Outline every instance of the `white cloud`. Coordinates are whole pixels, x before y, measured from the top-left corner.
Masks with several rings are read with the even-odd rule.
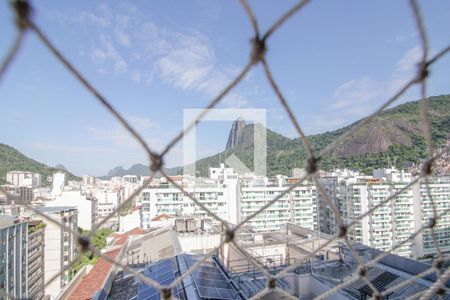
[[[132,80],[137,83],[140,83],[141,81],[141,72],[137,69],[135,69],[132,74]]]
[[[84,129],[91,134],[94,139],[111,142],[122,149],[120,151],[127,154],[123,158],[130,164],[138,162],[146,163],[145,159],[148,159],[148,157],[139,143],[124,128],[117,124],[106,127],[100,127],[86,126]],[[138,130],[138,126],[135,127],[152,150],[158,152],[163,150],[167,144],[167,136],[160,138],[152,136],[154,132],[158,132],[162,137],[161,130],[159,130],[152,132],[145,132],[142,130]],[[165,166],[178,166],[182,164],[182,143],[178,143],[165,158]],[[149,125],[144,122],[143,126],[146,127]],[[115,146],[113,149],[118,150]],[[74,150],[75,153],[78,150]],[[151,128],[153,125],[148,128]]]
[[[114,123],[115,124],[105,127],[86,126],[85,130],[89,132],[96,139],[111,141],[120,146],[127,148],[133,148],[140,147],[136,139],[120,124]],[[151,147],[161,147],[163,141],[157,138],[152,137],[154,132],[160,132],[158,125],[150,119],[146,117],[134,116],[126,116],[125,118],[136,131],[148,142]]]
[[[364,117],[375,111],[385,101],[412,79],[417,69],[417,63],[420,61],[422,53],[419,46],[408,49],[398,61],[388,80],[382,81],[377,81],[366,75],[361,77],[350,80],[337,87],[332,95],[330,100],[324,103],[324,108],[322,112],[314,116],[310,117],[311,123],[305,125],[307,132],[316,133],[339,128]],[[402,99],[396,102],[397,104],[406,100],[414,97],[411,93],[407,93]]]
[[[377,98],[380,94],[380,88],[376,82],[367,76],[364,76],[359,78],[353,79],[339,86],[335,91],[332,98],[331,108],[336,109],[351,109],[355,107],[363,107],[373,100]]]
[[[116,22],[117,22],[116,26],[114,30],[114,35],[117,41],[123,46],[130,47],[131,45],[130,36],[127,34],[126,30],[128,25],[129,19],[128,17],[120,15],[119,14],[116,18]]]
[[[100,35],[100,43],[99,47],[92,50],[91,55],[92,60],[97,63],[104,63],[108,64],[109,62],[113,62],[113,67],[115,72],[127,72],[128,65],[124,58],[120,55],[116,48],[109,37],[105,35]],[[101,69],[105,70],[104,68]]]
[[[202,43],[201,39],[193,37],[185,40],[181,40],[176,46],[156,61],[156,69],[164,80],[171,83],[175,86],[184,89],[193,90],[191,89],[208,90],[209,85],[203,81],[207,79],[209,74],[213,71],[215,57],[212,48],[206,43]]]
[[[82,12],[80,18],[84,24],[90,24],[95,26],[94,33],[100,33],[89,53],[92,60],[102,72],[106,73],[112,69],[116,73],[127,74],[132,81],[149,85],[157,79],[183,90],[200,92],[208,97],[212,97],[216,95],[236,76],[238,71],[236,67],[232,65],[219,63],[216,55],[216,51],[210,39],[200,32],[192,28],[172,29],[161,26],[140,13],[133,5],[121,8],[120,13],[116,13],[109,7],[104,5],[96,9],[97,13],[89,12]],[[241,107],[247,105],[248,101],[242,94],[235,93],[224,100],[224,105]]]
[[[414,77],[416,71],[417,73],[418,64],[421,60],[422,52],[421,47],[417,46],[408,50],[397,63],[395,68],[391,76],[391,79],[387,87],[388,92],[392,94],[396,92],[410,80]]]
[[[82,11],[79,16],[78,19],[79,22],[84,25],[94,25],[99,26],[104,28],[108,28],[111,24],[111,14],[112,14],[111,10],[107,5],[103,4],[100,4],[94,12],[92,11]]]

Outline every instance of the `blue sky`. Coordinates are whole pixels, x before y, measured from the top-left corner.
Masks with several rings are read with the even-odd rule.
[[[136,128],[155,149],[160,149],[182,129],[184,108],[201,108],[231,80],[247,62],[250,50],[251,27],[238,1],[135,1],[131,3],[120,1],[97,2],[89,1],[32,1],[35,5],[34,19],[55,44]],[[418,37],[407,1],[313,1],[269,39],[267,58],[277,81],[307,133],[319,133],[346,125],[370,113],[413,76],[420,53]],[[77,174],[103,175],[116,165],[128,166],[138,162],[145,163],[145,153],[96,101],[51,55],[33,35],[29,34],[18,57],[0,84],[1,142],[11,145],[34,159],[51,165],[62,164]],[[287,136],[294,137],[294,130],[263,76],[261,67],[257,66],[219,106],[227,108],[267,108],[268,127]],[[450,1],[420,1],[430,39],[431,51],[435,52],[450,44]],[[198,157],[216,153],[224,148],[231,122],[200,124],[198,131]],[[295,2],[291,1],[250,1],[261,28],[266,29]],[[449,93],[450,73],[450,55],[432,67],[428,94],[433,95]],[[16,33],[7,1],[0,1],[0,57],[4,54]],[[182,164],[181,143],[167,158],[168,167]],[[399,102],[417,99],[419,91],[415,88]]]

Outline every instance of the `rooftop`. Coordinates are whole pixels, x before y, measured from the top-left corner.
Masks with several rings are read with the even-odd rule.
[[[50,206],[46,207],[42,207],[37,209],[41,212],[47,213],[64,212],[69,211],[76,210],[76,207],[68,206],[63,206],[53,207]]]
[[[195,270],[188,276],[187,276],[173,289],[172,294],[179,299],[245,299],[238,288],[233,281],[229,278],[217,257],[214,256],[207,259]],[[162,285],[168,285],[174,281],[179,275],[184,273],[194,264],[204,257],[200,255],[181,254],[172,258],[164,259],[150,265],[145,265],[136,270],[141,274],[157,282]],[[152,287],[138,280],[133,276],[125,272],[120,272],[114,281],[107,299],[116,300],[128,299],[135,300],[139,300],[143,299],[154,300],[160,299],[160,292]]]

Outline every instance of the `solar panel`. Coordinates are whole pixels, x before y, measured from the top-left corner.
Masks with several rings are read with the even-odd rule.
[[[208,299],[241,299],[237,292],[234,289],[225,275],[215,261],[210,258],[202,263],[192,274],[192,279],[197,289],[197,291],[200,297]],[[195,257],[188,255],[184,255],[188,267],[190,267],[202,258],[200,257]]]
[[[154,264],[150,267],[142,272],[143,275],[149,278],[154,280],[162,285],[168,285],[175,280],[175,273],[171,258],[161,261]],[[160,292],[152,287],[142,282],[141,281],[139,288],[137,300],[157,300],[161,299]],[[173,291],[173,296],[178,296],[178,290],[176,287]]]
[[[194,277],[194,281],[197,278],[211,279],[214,280],[221,280],[226,281],[227,279],[223,274],[217,273],[198,272],[196,272],[194,271],[193,273]]]
[[[198,278],[196,281],[197,285],[202,286],[215,286],[221,288],[228,288],[230,284],[228,281],[216,280],[212,280],[208,279]]]
[[[199,295],[204,298],[211,299],[236,299],[238,298],[238,294],[234,290],[230,289],[226,289],[214,287],[203,287],[199,286],[198,289]]]

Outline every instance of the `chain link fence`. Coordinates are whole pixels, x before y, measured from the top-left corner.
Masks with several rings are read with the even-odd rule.
[[[450,146],[445,147],[441,152],[434,152],[428,108],[427,89],[427,81],[430,68],[450,52],[450,45],[438,52],[434,56],[430,56],[428,38],[420,8],[415,0],[409,0],[412,15],[418,31],[422,54],[421,60],[417,67],[416,75],[411,78],[390,98],[385,101],[376,111],[369,115],[318,153],[315,152],[275,79],[265,55],[271,38],[288,20],[302,11],[310,1],[306,0],[300,1],[274,22],[266,32],[260,32],[258,21],[246,0],[239,0],[253,29],[254,35],[251,41],[251,47],[248,61],[235,78],[216,96],[209,103],[193,122],[171,140],[161,153],[156,152],[117,110],[113,106],[109,100],[64,56],[40,27],[34,22],[32,5],[24,0],[13,0],[10,7],[15,13],[15,21],[18,32],[0,67],[0,81],[7,74],[27,35],[34,34],[39,40],[53,55],[94,97],[127,131],[142,147],[148,155],[152,175],[129,197],[117,207],[115,211],[93,227],[89,235],[82,235],[76,231],[71,232],[76,236],[81,251],[78,256],[58,274],[46,281],[46,285],[68,270],[85,252],[90,251],[111,263],[134,275],[140,281],[160,291],[162,299],[173,299],[172,290],[182,281],[226,243],[231,244],[252,264],[267,277],[267,287],[251,297],[257,299],[275,290],[288,299],[298,299],[277,286],[277,280],[301,265],[332,242],[339,239],[344,242],[357,259],[358,257],[347,235],[348,230],[360,220],[369,216],[378,208],[390,202],[418,182],[427,182],[433,177],[433,163],[448,151]],[[256,64],[261,64],[268,82],[290,119],[307,150],[308,157],[304,164],[307,174],[257,211],[233,227],[211,211],[164,172],[164,158],[184,136],[188,132],[207,114],[209,109],[216,107],[223,99],[247,74]],[[116,260],[102,253],[94,247],[91,241],[93,234],[118,212],[132,201],[152,181],[157,171],[210,216],[222,224],[224,239],[215,249],[191,266],[189,270],[178,277],[171,284],[164,286]],[[382,201],[351,223],[345,223],[337,208],[326,192],[318,176],[321,159],[341,145],[346,139],[361,129],[414,86],[420,86],[421,92],[420,117],[423,123],[423,134],[427,147],[427,158],[418,177],[406,186]],[[239,245],[235,239],[238,230],[245,224],[254,218],[296,187],[306,180],[311,180],[316,184],[317,190],[336,216],[338,232],[327,242],[316,249],[309,255],[274,275],[269,273],[255,258]],[[430,230],[433,242],[437,252],[437,257],[430,269],[404,282],[402,286],[430,273],[435,273],[437,278],[434,284],[427,290],[415,295],[414,298],[428,299],[436,295],[443,295],[446,290],[445,284],[450,278],[450,270],[444,268],[444,262],[449,259],[440,249],[434,228],[439,220],[450,213],[450,209],[439,212],[430,193],[429,195],[433,209],[433,215],[429,222],[402,242],[397,244],[387,252],[365,263],[357,260],[358,266],[354,279],[343,282],[315,298],[325,299],[359,279],[365,281],[370,288],[374,299],[380,299],[400,286],[384,291],[378,291],[367,277],[367,269],[425,230]],[[26,205],[37,214],[65,229],[71,231],[66,225],[61,223],[30,205]],[[0,295],[10,299],[17,299],[5,291],[0,289]]]

